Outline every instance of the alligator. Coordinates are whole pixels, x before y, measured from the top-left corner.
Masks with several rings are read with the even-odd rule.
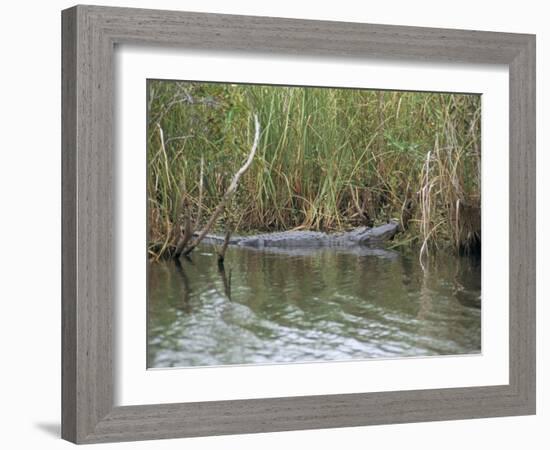
[[[260,234],[248,236],[234,236],[230,238],[229,244],[260,249],[270,248],[293,249],[309,248],[338,247],[376,246],[392,238],[398,230],[398,222],[393,220],[388,223],[373,228],[364,226],[348,231],[333,233],[328,233],[312,231],[293,230],[289,231]],[[225,237],[217,235],[207,235],[204,240],[205,243],[216,244],[222,244]]]

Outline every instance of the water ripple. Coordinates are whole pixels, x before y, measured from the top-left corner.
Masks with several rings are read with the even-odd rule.
[[[184,261],[179,269],[169,262],[152,264],[149,277],[150,293],[148,304],[148,367],[174,367],[237,364],[286,363],[291,362],[478,353],[481,349],[480,304],[480,267],[469,260],[453,257],[439,258],[426,273],[415,260],[393,252],[390,258],[375,254],[357,254],[325,251],[292,256],[233,248],[228,250],[225,272],[219,272],[211,247],[203,246],[193,257],[193,264]]]

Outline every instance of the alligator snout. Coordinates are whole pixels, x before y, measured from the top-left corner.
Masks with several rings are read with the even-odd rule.
[[[377,227],[367,229],[362,233],[360,235],[357,241],[362,244],[374,244],[383,242],[388,240],[392,238],[397,233],[398,229],[398,222],[393,220],[388,223]]]

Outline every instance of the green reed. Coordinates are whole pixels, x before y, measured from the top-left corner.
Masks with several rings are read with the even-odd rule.
[[[480,243],[480,190],[481,100],[475,95],[244,85],[159,81],[148,81],[148,197],[149,243],[166,248],[173,240],[182,214],[189,214],[196,222],[200,204],[203,224],[221,199],[232,177],[244,161],[252,143],[254,133],[253,114],[257,114],[261,125],[261,140],[254,162],[242,179],[225,216],[217,225],[221,231],[229,220],[238,232],[287,230],[297,228],[333,231],[360,225],[374,225],[396,217],[404,229],[392,245],[416,244],[426,252],[436,247],[452,247],[460,251]],[[201,158],[204,162],[203,195],[199,200]],[[188,201],[186,211],[182,211],[182,199]]]

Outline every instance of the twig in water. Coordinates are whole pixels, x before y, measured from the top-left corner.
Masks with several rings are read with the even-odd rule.
[[[220,248],[217,249],[218,257],[218,265],[223,267],[225,256],[226,250],[228,246],[232,232],[230,227],[229,226],[226,232],[223,244]]]
[[[183,221],[183,225],[184,226],[180,225],[180,235],[176,245],[176,248],[174,252],[174,259],[178,260],[182,254],[187,244],[191,239],[193,232],[189,215],[189,207],[187,198],[184,195],[181,203],[182,207]]]
[[[255,127],[255,135],[253,144],[251,150],[245,163],[237,172],[234,176],[226,192],[207,223],[196,238],[183,253],[187,255],[191,253],[198,244],[202,241],[214,224],[220,215],[224,210],[227,203],[235,192],[239,181],[242,175],[244,174],[251,164],[257,149],[259,143],[260,133],[260,126],[257,114],[254,115]]]

